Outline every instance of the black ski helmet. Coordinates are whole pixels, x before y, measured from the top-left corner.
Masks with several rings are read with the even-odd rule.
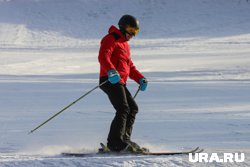
[[[119,27],[120,30],[124,33],[126,32],[126,28],[129,27],[135,28],[138,32],[139,30],[139,22],[134,16],[130,15],[123,15],[120,19],[118,23]]]

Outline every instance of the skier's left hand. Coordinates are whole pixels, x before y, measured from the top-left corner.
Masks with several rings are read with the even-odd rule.
[[[139,81],[140,85],[140,89],[141,91],[145,91],[147,87],[148,82],[146,78],[141,78]]]

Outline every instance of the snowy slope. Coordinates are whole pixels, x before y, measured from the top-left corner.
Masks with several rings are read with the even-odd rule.
[[[104,35],[111,24],[116,24],[121,15],[125,13],[129,13],[137,16],[140,21],[141,27],[141,31],[138,38],[165,38],[188,37],[214,37],[235,36],[249,33],[249,4],[244,0],[191,0],[187,1],[181,0],[178,1],[174,0],[139,0],[135,1],[131,0],[126,1],[110,0],[93,0],[90,2],[87,0],[76,0],[72,1],[64,0],[9,0],[0,2],[0,31],[1,35],[0,40],[1,47],[26,47],[30,48],[35,47],[43,47],[47,48],[56,47],[82,47],[85,43],[87,39],[98,39]]]
[[[250,166],[249,100],[250,96],[250,14],[250,3],[245,0],[132,0],[125,1],[111,0],[76,0],[72,1],[64,0],[0,0],[0,132],[0,166],[136,166]],[[69,158],[61,157],[60,153],[66,151],[73,151],[94,152],[101,142],[105,142],[111,120],[114,112],[105,95],[99,90],[92,93],[33,134],[27,135],[30,130],[98,84],[99,65],[97,60],[100,38],[106,34],[110,25],[116,25],[119,18],[125,13],[134,14],[140,21],[141,28],[139,35],[131,41],[132,57],[139,70],[143,72],[150,82],[147,92],[140,92],[137,99],[140,109],[134,131],[133,139],[140,144],[149,148],[154,151],[171,150],[184,150],[199,146],[203,147],[207,153],[243,152],[247,155],[244,163],[215,163],[209,164],[189,162],[187,156],[153,157],[155,156],[117,157]],[[132,94],[136,91],[138,86],[133,81],[129,81],[128,86]]]

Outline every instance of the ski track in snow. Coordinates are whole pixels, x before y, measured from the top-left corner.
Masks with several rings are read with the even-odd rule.
[[[250,66],[250,19],[249,15],[250,3],[244,0],[211,0],[169,1],[159,0],[133,1],[95,0],[91,1],[81,0],[70,2],[66,0],[56,1],[28,0],[0,0],[0,142],[0,167],[16,167],[23,166],[27,167],[84,166],[106,167],[121,166],[126,167],[149,166],[161,167],[178,166],[250,166],[250,135],[249,131],[250,125]],[[199,146],[209,153],[241,152],[245,153],[245,162],[239,163],[190,163],[187,156],[122,156],[114,157],[110,156],[82,158],[68,158],[59,155],[63,152],[95,152],[101,142],[105,141],[114,112],[106,97],[100,90],[96,90],[33,134],[27,135],[30,130],[98,84],[98,77],[99,65],[97,59],[100,39],[106,33],[109,26],[115,23],[123,13],[130,13],[135,15],[140,19],[141,30],[139,36],[130,41],[132,58],[138,69],[143,72],[149,81],[149,85],[147,91],[139,93],[136,99],[140,108],[134,129],[133,140],[153,151],[167,151],[186,150]],[[132,94],[136,92],[138,85],[129,80],[128,86]]]

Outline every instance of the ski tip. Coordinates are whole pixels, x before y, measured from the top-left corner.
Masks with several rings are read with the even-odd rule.
[[[192,152],[197,152],[195,151],[199,150],[199,146],[195,148]]]
[[[204,149],[201,149],[195,152],[196,153],[200,153],[204,151]]]

